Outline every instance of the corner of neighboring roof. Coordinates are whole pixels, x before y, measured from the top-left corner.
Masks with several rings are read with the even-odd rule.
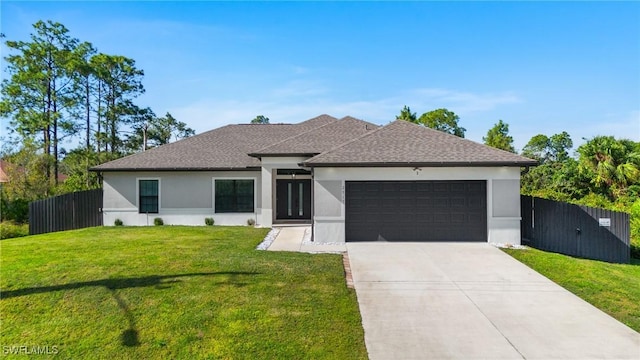
[[[306,120],[296,124],[294,125],[301,125],[313,122],[324,118],[329,120],[332,122],[334,122],[338,120],[338,119],[334,117],[327,114],[322,114],[317,116]]]
[[[370,130],[374,130],[382,126],[382,125],[375,124],[368,121],[353,117],[349,115],[346,116],[338,120],[341,121],[353,121],[362,123],[366,126],[372,125],[371,126],[375,128]]]
[[[274,155],[265,151],[274,146],[285,143],[301,136],[308,134],[324,127],[329,126],[335,124],[335,122],[329,122],[317,127],[312,128],[302,132],[303,133],[296,134],[284,139],[268,145],[251,153],[247,154],[248,156],[253,157],[260,158],[263,156]],[[314,119],[304,121],[309,121]]]
[[[324,155],[338,150],[349,145],[350,144],[360,140],[368,136],[370,136],[380,131],[390,125],[390,124],[377,126],[377,128],[367,132],[355,138],[324,152],[304,161],[303,164],[306,166],[313,166],[313,160]]]

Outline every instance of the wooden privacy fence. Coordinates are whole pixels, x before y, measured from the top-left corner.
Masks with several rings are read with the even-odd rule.
[[[523,195],[521,199],[521,212],[522,216],[521,229],[524,244],[539,249],[579,257],[610,262],[623,263],[630,263],[630,214],[537,198]]]
[[[61,195],[29,203],[29,235],[84,228],[103,225],[103,218],[101,213],[103,201],[103,194],[102,189],[95,189]]]

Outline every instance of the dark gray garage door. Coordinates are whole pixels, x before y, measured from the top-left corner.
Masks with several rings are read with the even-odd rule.
[[[486,181],[409,181],[397,182],[375,181],[346,182],[346,241],[487,241]]]

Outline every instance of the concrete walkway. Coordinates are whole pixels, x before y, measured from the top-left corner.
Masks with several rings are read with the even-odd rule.
[[[348,243],[347,247],[365,333],[365,340],[370,359],[611,359],[640,359],[640,334],[627,327],[489,244],[457,243]]]
[[[346,244],[320,244],[311,242],[311,226],[283,226],[281,227],[275,226],[273,227],[279,229],[279,233],[267,250],[272,251],[288,251],[295,252],[318,253],[337,253],[346,252]]]

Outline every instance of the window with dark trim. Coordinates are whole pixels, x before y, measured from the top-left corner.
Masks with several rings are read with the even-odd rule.
[[[158,180],[139,180],[139,213],[158,213],[159,195],[158,184]]]
[[[215,180],[215,213],[250,213],[254,212],[254,180]]]

